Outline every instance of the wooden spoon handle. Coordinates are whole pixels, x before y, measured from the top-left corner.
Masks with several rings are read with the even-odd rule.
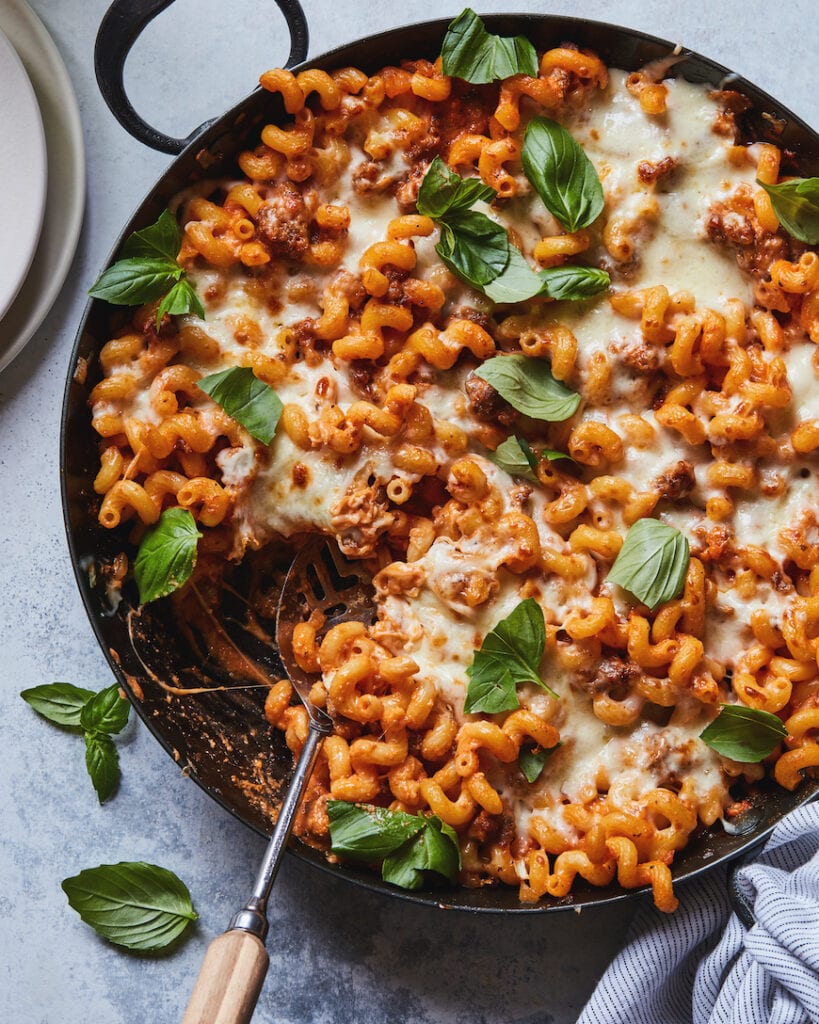
[[[248,1024],[252,1017],[269,964],[269,957],[265,946],[257,936],[242,930],[230,930],[214,939],[208,949],[187,1008],[182,1024]]]

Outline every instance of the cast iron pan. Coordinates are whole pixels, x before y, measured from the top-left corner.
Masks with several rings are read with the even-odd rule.
[[[196,668],[202,658],[188,631],[181,631],[166,602],[151,605],[136,621],[132,616],[138,604],[135,587],[128,582],[116,607],[109,599],[103,567],[128,544],[123,533],[102,529],[96,519],[98,500],[90,486],[98,467],[98,439],[91,429],[87,399],[100,373],[94,356],[109,337],[111,306],[92,300],[84,311],[71,361],[64,401],[61,436],[63,505],[72,563],[91,624],[114,672],[149,729],[175,760],[206,792],[244,823],[266,836],[275,813],[276,792],[290,772],[291,759],[280,732],[267,726],[262,713],[264,689],[236,689],[182,697],[170,695],[155,682],[154,671],[184,687],[202,681]],[[222,116],[196,130],[186,139],[174,139],[155,130],[134,111],[123,88],[123,65],[129,49],[145,25],[173,0],[115,0],[102,22],[96,44],[96,72],[104,98],[122,125],[143,144],[178,156],[137,209],[110,256],[113,261],[126,235],[153,222],[176,192],[201,179],[235,175],[235,158],[240,149],[254,146],[261,125],[286,118],[279,96],[257,90]],[[739,90],[753,102],[741,125],[749,138],[774,141],[787,151],[785,172],[819,175],[819,138],[809,127],[752,84],[698,54],[685,50],[669,72],[690,81]],[[504,35],[526,34],[540,50],[568,40],[596,51],[608,65],[632,71],[672,53],[672,43],[616,26],[564,17],[509,14],[486,17],[489,30]],[[577,884],[568,898],[523,906],[512,888],[444,889],[410,893],[384,884],[377,876],[346,865],[328,865],[320,852],[295,841],[292,849],[305,860],[370,889],[429,905],[474,911],[540,913],[553,910],[610,903],[634,894]],[[687,879],[746,850],[765,837],[781,817],[819,792],[819,781],[806,781],[795,794],[764,784],[747,819],[745,834],[728,835],[719,826],[695,839],[676,859],[675,879]],[[398,29],[343,46],[308,63],[323,70],[353,64],[371,73],[384,65],[410,58],[436,58],[448,22],[444,20]],[[275,0],[290,26],[291,46],[288,67],[306,67],[307,25],[298,0]],[[273,652],[267,665],[274,678],[283,674]],[[74,371],[88,364],[87,378]],[[136,622],[136,642],[128,630]]]

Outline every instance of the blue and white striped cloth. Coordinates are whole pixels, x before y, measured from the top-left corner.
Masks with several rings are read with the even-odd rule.
[[[727,868],[718,868],[701,881],[679,887],[680,906],[673,915],[662,915],[647,903],[638,910],[626,946],[611,963],[581,1015],[577,1024],[754,1024],[805,1024],[819,1021],[819,804],[809,804],[791,813],[778,824],[762,851],[738,871],[739,886],[753,908],[756,925],[747,931],[731,908],[727,882]]]

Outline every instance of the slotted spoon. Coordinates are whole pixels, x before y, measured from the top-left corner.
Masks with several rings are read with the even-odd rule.
[[[371,577],[360,565],[343,557],[334,541],[323,537],[310,538],[292,562],[282,589],[276,618],[276,635],[281,661],[309,717],[309,732],[283,800],[249,900],[231,919],[228,930],[213,940],[208,949],[187,1008],[182,1024],[246,1024],[252,1017],[270,960],[264,944],[268,929],[267,904],[306,784],[314,767],[323,738],[332,730],[331,718],[309,701],[309,691],[315,680],[298,666],[294,657],[293,638],[295,628],[317,610],[325,617],[321,633],[345,621],[373,622],[375,614]]]

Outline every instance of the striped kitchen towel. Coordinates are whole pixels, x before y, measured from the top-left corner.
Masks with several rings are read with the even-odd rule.
[[[662,915],[646,902],[638,911],[624,949],[610,965],[580,1016],[578,1024],[801,1024],[819,1021],[819,804],[814,803],[795,810],[778,824],[764,847],[737,872],[738,887],[752,909],[756,923],[747,931],[733,910],[728,891],[728,868],[720,867],[701,880],[679,887],[680,906],[673,915]]]

